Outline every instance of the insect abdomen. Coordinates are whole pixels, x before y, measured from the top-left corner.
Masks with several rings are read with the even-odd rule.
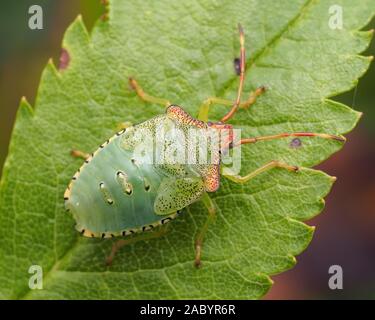
[[[86,236],[105,237],[124,235],[128,232],[140,231],[151,228],[157,224],[169,221],[174,215],[161,216],[154,213],[154,204],[159,186],[164,175],[151,164],[140,164],[133,157],[133,152],[123,149],[120,145],[120,137],[115,137],[109,142],[100,148],[81,168],[75,176],[65,197],[66,207],[73,215],[77,223],[76,228]]]

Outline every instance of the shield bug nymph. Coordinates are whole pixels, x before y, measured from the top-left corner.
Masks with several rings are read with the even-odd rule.
[[[273,135],[245,138],[235,141],[231,132],[233,128],[228,122],[235,114],[239,108],[249,108],[266,89],[262,86],[255,90],[246,101],[241,102],[241,95],[244,83],[245,71],[245,40],[243,28],[239,24],[240,46],[239,85],[235,102],[215,97],[207,98],[200,107],[198,118],[193,118],[179,106],[171,104],[167,100],[151,96],[145,93],[134,78],[129,79],[130,86],[143,101],[165,105],[166,112],[139,124],[125,128],[106,141],[91,155],[78,151],[73,151],[73,155],[85,158],[85,162],[73,177],[64,195],[66,209],[71,212],[76,222],[76,228],[83,236],[105,238],[131,235],[138,232],[145,232],[142,240],[158,236],[163,232],[150,231],[169,222],[178,216],[184,208],[197,201],[202,201],[208,210],[207,220],[195,239],[195,265],[199,266],[201,262],[202,244],[206,232],[215,215],[215,205],[208,194],[219,190],[221,174],[235,183],[244,183],[269,169],[277,167],[292,171],[298,171],[298,167],[275,160],[265,164],[253,172],[243,176],[224,173],[220,160],[224,153],[231,149],[238,148],[242,145],[289,137],[317,137],[345,142],[345,137],[322,133],[302,132],[290,132]],[[228,132],[223,140],[211,140],[221,144],[211,155],[215,161],[208,163],[161,163],[144,160],[153,158],[152,150],[145,146],[146,142],[144,131],[157,132],[160,126],[164,128],[173,126],[185,133],[192,129],[197,129],[199,134]],[[219,104],[231,107],[218,123],[208,121],[209,107],[213,104]],[[175,136],[172,136],[171,140],[163,145],[163,150],[167,152],[183,143]],[[129,241],[121,240],[114,245],[107,262],[111,263],[116,251]],[[198,148],[192,148],[189,153],[195,153]],[[134,152],[140,148],[144,152]]]

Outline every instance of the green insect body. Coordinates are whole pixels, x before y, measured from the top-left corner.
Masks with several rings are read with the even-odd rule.
[[[200,108],[198,119],[193,118],[180,107],[169,103],[169,101],[146,94],[134,79],[130,78],[129,83],[143,101],[167,106],[166,113],[155,117],[118,133],[91,155],[87,157],[83,165],[74,176],[64,195],[66,209],[71,212],[76,221],[76,229],[86,237],[99,237],[103,238],[128,235],[137,232],[148,231],[158,225],[162,225],[176,217],[184,208],[201,199],[208,210],[208,218],[196,237],[195,246],[195,265],[200,266],[203,238],[215,214],[215,204],[206,193],[216,191],[220,184],[221,163],[222,155],[241,145],[291,137],[297,139],[299,148],[302,144],[298,137],[316,137],[344,142],[345,137],[324,133],[302,132],[289,132],[257,137],[245,138],[238,141],[234,139],[232,125],[226,123],[241,108],[249,108],[266,89],[262,86],[256,89],[244,103],[239,102],[244,83],[245,67],[245,53],[243,28],[239,26],[241,48],[239,74],[240,81],[235,102],[215,97],[207,99]],[[209,141],[204,149],[211,161],[205,162],[178,162],[168,161],[170,156],[181,152],[191,155],[200,153],[200,144],[186,144],[186,136],[190,129],[196,129],[199,137]],[[266,171],[276,167],[298,173],[298,167],[276,160],[272,160],[242,177],[227,170],[222,172],[227,179],[240,184],[245,183]],[[218,122],[208,122],[209,106],[214,103],[232,107]],[[177,128],[183,136],[176,134],[161,143],[154,139],[148,142],[148,137],[157,138],[159,131]],[[114,244],[107,262],[111,263],[115,253],[120,246],[126,243],[120,245]],[[155,161],[155,156],[166,154],[165,162]],[[220,139],[213,133],[219,133]]]
[[[138,125],[123,130],[100,146],[98,150],[85,160],[84,164],[74,176],[65,194],[65,208],[70,211],[77,222],[76,229],[85,236],[92,237],[107,237],[124,236],[136,232],[147,231],[158,225],[167,223],[174,218],[187,206],[200,198],[205,191],[215,191],[218,185],[219,173],[217,164],[198,165],[178,164],[155,164],[144,161],[152,156],[146,149],[146,156],[137,155],[134,151],[144,143],[143,129],[147,129],[151,132],[155,131],[157,126],[161,124],[165,127],[175,126],[185,132],[190,128],[208,129],[206,124],[191,117],[178,106],[170,106],[165,115],[158,116]]]

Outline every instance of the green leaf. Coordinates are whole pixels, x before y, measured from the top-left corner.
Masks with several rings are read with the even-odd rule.
[[[374,14],[373,0],[350,1],[346,0],[309,0],[281,1],[262,0],[136,1],[114,0],[110,2],[108,21],[98,21],[90,36],[79,16],[68,29],[62,45],[69,57],[68,66],[58,71],[51,60],[44,69],[34,109],[23,99],[20,105],[0,188],[0,298],[53,298],[57,299],[92,298],[105,299],[230,298],[249,299],[262,297],[272,285],[270,276],[291,268],[296,262],[294,257],[306,248],[313,235],[313,228],[301,222],[318,214],[324,207],[323,197],[329,192],[333,179],[320,171],[304,168],[298,174],[275,168],[240,186],[223,179],[220,190],[212,196],[218,210],[217,218],[210,228],[203,247],[203,266],[199,269],[193,268],[195,236],[208,215],[202,204],[197,203],[188,208],[183,216],[171,223],[169,234],[159,239],[140,241],[121,250],[110,268],[103,265],[113,241],[83,238],[75,231],[73,218],[64,211],[63,193],[72,175],[82,162],[71,158],[69,152],[72,148],[91,151],[113,134],[118,123],[125,121],[138,123],[164,111],[162,107],[141,102],[128,87],[127,78],[133,75],[150,94],[167,98],[196,116],[200,102],[211,95],[234,99],[238,82],[233,67],[233,59],[238,56],[237,22],[241,22],[246,32],[247,72],[244,96],[261,84],[269,89],[249,110],[240,110],[231,123],[243,129],[242,136],[254,136],[292,131],[308,131],[344,134],[352,130],[360,117],[359,113],[328,98],[353,87],[368,67],[371,59],[359,55],[369,44],[373,32],[360,31]],[[290,138],[242,147],[242,172],[246,173],[274,159],[306,167],[316,165],[340,149],[341,143],[315,138],[304,138],[300,148],[290,148]],[[332,30],[328,27],[329,7],[333,4],[343,5],[344,29]],[[41,265],[44,273],[43,290],[29,290],[30,265]],[[214,106],[211,113],[213,121],[225,113],[226,107]]]

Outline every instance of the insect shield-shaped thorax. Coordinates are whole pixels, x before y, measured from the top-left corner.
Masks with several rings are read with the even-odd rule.
[[[193,118],[179,107],[170,105],[166,113],[129,128],[117,134],[101,146],[83,165],[74,176],[65,194],[65,203],[67,210],[71,211],[77,223],[76,227],[83,235],[91,237],[113,237],[151,229],[157,225],[166,223],[172,219],[185,207],[198,200],[205,191],[210,192],[216,191],[219,186],[219,176],[221,148],[230,144],[230,133],[221,144],[220,130]]]

